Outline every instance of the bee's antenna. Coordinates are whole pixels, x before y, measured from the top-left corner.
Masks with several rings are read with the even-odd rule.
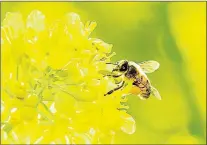
[[[108,64],[117,65],[119,64],[113,63],[105,63]]]

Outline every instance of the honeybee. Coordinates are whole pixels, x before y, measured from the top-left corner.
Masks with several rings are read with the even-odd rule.
[[[109,74],[106,76],[110,76],[116,78],[122,77],[120,84],[115,88],[106,93],[105,96],[108,95],[112,94],[115,91],[121,89],[123,89],[127,81],[128,82],[132,82],[132,87],[130,92],[129,93],[139,96],[140,98],[145,100],[145,99],[149,98],[151,94],[157,98],[157,99],[161,100],[161,97],[157,89],[151,85],[150,81],[147,76],[146,73],[151,73],[158,69],[160,65],[157,61],[149,60],[150,61],[145,61],[138,63],[136,63],[132,61],[125,60],[121,60],[114,64],[112,63],[108,63],[106,64],[111,64],[115,65],[115,66],[112,71],[112,73],[117,72],[114,74]]]

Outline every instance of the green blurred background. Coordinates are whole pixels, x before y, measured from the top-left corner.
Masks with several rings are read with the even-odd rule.
[[[206,2],[55,2],[1,2],[1,22],[5,16],[6,12],[19,11],[26,17],[34,9],[39,9],[45,14],[49,21],[66,13],[72,11],[78,13],[83,21],[92,20],[96,21],[98,25],[91,36],[99,38],[107,42],[113,44],[113,50],[118,54],[112,59],[115,61],[122,59],[126,59],[135,61],[156,60],[161,64],[159,70],[148,75],[153,84],[159,91],[162,96],[163,100],[159,101],[153,98],[146,101],[141,101],[137,96],[129,96],[129,113],[136,119],[136,132],[132,135],[127,135],[123,133],[116,134],[116,143],[150,144],[165,143],[176,143],[180,144],[184,143],[199,144],[206,142],[206,63]]]

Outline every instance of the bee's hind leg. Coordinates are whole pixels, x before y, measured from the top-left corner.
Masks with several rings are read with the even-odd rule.
[[[105,94],[104,95],[104,96],[112,94],[113,92],[118,90],[122,88],[124,86],[125,82],[126,81],[122,81],[121,85],[117,87],[112,90],[111,90]]]

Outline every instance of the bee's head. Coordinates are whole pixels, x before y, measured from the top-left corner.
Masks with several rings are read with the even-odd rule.
[[[113,71],[117,71],[122,72],[122,73],[127,71],[128,69],[128,61],[126,60],[121,60],[116,63],[117,65],[113,70]]]

